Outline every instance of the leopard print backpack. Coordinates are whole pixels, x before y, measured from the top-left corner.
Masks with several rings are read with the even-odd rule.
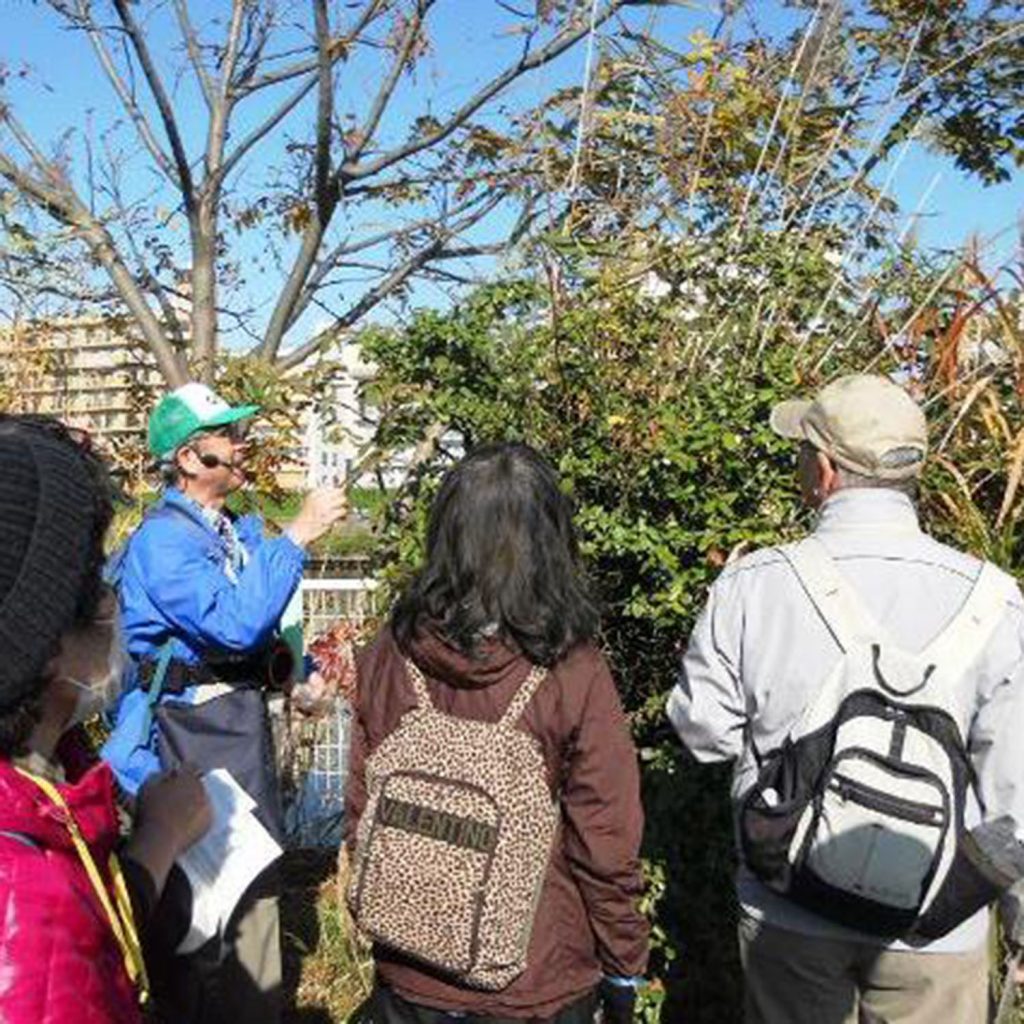
[[[422,673],[411,661],[405,664],[418,702],[366,760],[368,804],[357,828],[355,862],[347,899],[356,924],[373,940],[450,974],[460,985],[487,990],[503,989],[523,972],[536,909],[559,819],[559,804],[552,799],[539,742],[515,726],[548,672],[534,666],[497,724],[457,718],[434,709]]]

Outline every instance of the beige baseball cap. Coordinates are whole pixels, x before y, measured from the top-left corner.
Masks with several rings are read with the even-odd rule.
[[[779,403],[771,410],[770,423],[773,430],[782,437],[809,442],[844,468],[867,477],[896,480],[920,474],[927,451],[927,427],[923,411],[903,389],[888,379],[879,375],[856,374],[842,377],[823,388],[813,400],[792,400]]]

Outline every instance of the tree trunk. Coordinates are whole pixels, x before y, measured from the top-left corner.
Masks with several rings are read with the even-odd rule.
[[[204,199],[198,206],[190,224],[193,264],[192,268],[191,311],[193,364],[192,371],[196,378],[211,385],[214,381],[218,346],[216,293],[217,289],[216,271],[217,235],[216,212],[211,202]]]

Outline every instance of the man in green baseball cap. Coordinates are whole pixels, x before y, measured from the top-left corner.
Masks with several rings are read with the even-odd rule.
[[[165,460],[187,441],[199,432],[230,428],[247,420],[259,412],[259,405],[231,406],[206,385],[193,382],[180,387],[163,398],[155,408],[149,420],[148,433],[149,448],[157,460]]]
[[[249,423],[260,407],[252,404],[232,406],[203,383],[191,382],[169,393],[157,404],[150,417],[148,427],[148,445],[165,484],[176,488],[201,506],[219,510],[229,494],[241,487],[246,480],[244,467]]]
[[[267,537],[259,515],[235,516],[226,506],[226,498],[245,483],[246,426],[258,409],[255,405],[231,406],[204,384],[190,382],[162,398],[149,421],[149,446],[166,485],[161,496],[124,548],[116,571],[124,634],[138,687],[127,692],[105,753],[123,787],[133,793],[156,771],[190,763],[202,772],[227,771],[253,803],[253,814],[268,835],[263,846],[283,843],[279,786],[263,689],[284,683],[290,674],[278,628],[282,614],[300,585],[309,546],[346,514],[345,492],[329,487],[307,494],[298,515],[279,536]],[[169,889],[171,908],[151,931],[154,992],[166,1018],[204,1024],[235,1020],[253,1024],[276,1024],[281,1014],[281,961],[275,866],[272,862],[252,882],[213,935],[191,878],[179,873]],[[130,717],[141,704],[155,706],[153,732]],[[184,934],[173,927],[184,920]]]

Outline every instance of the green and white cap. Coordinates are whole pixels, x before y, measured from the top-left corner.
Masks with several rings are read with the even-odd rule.
[[[903,389],[885,377],[866,374],[852,374],[838,379],[824,388],[811,400],[791,400],[780,403],[772,409],[770,422],[774,432],[785,438],[809,442],[844,468],[868,477],[895,480],[913,477],[921,472],[928,448],[926,420],[923,411]]]
[[[159,460],[171,454],[197,432],[224,426],[251,417],[260,410],[258,405],[231,406],[206,385],[193,381],[176,389],[163,398],[150,415],[148,426],[148,442],[150,451]]]

